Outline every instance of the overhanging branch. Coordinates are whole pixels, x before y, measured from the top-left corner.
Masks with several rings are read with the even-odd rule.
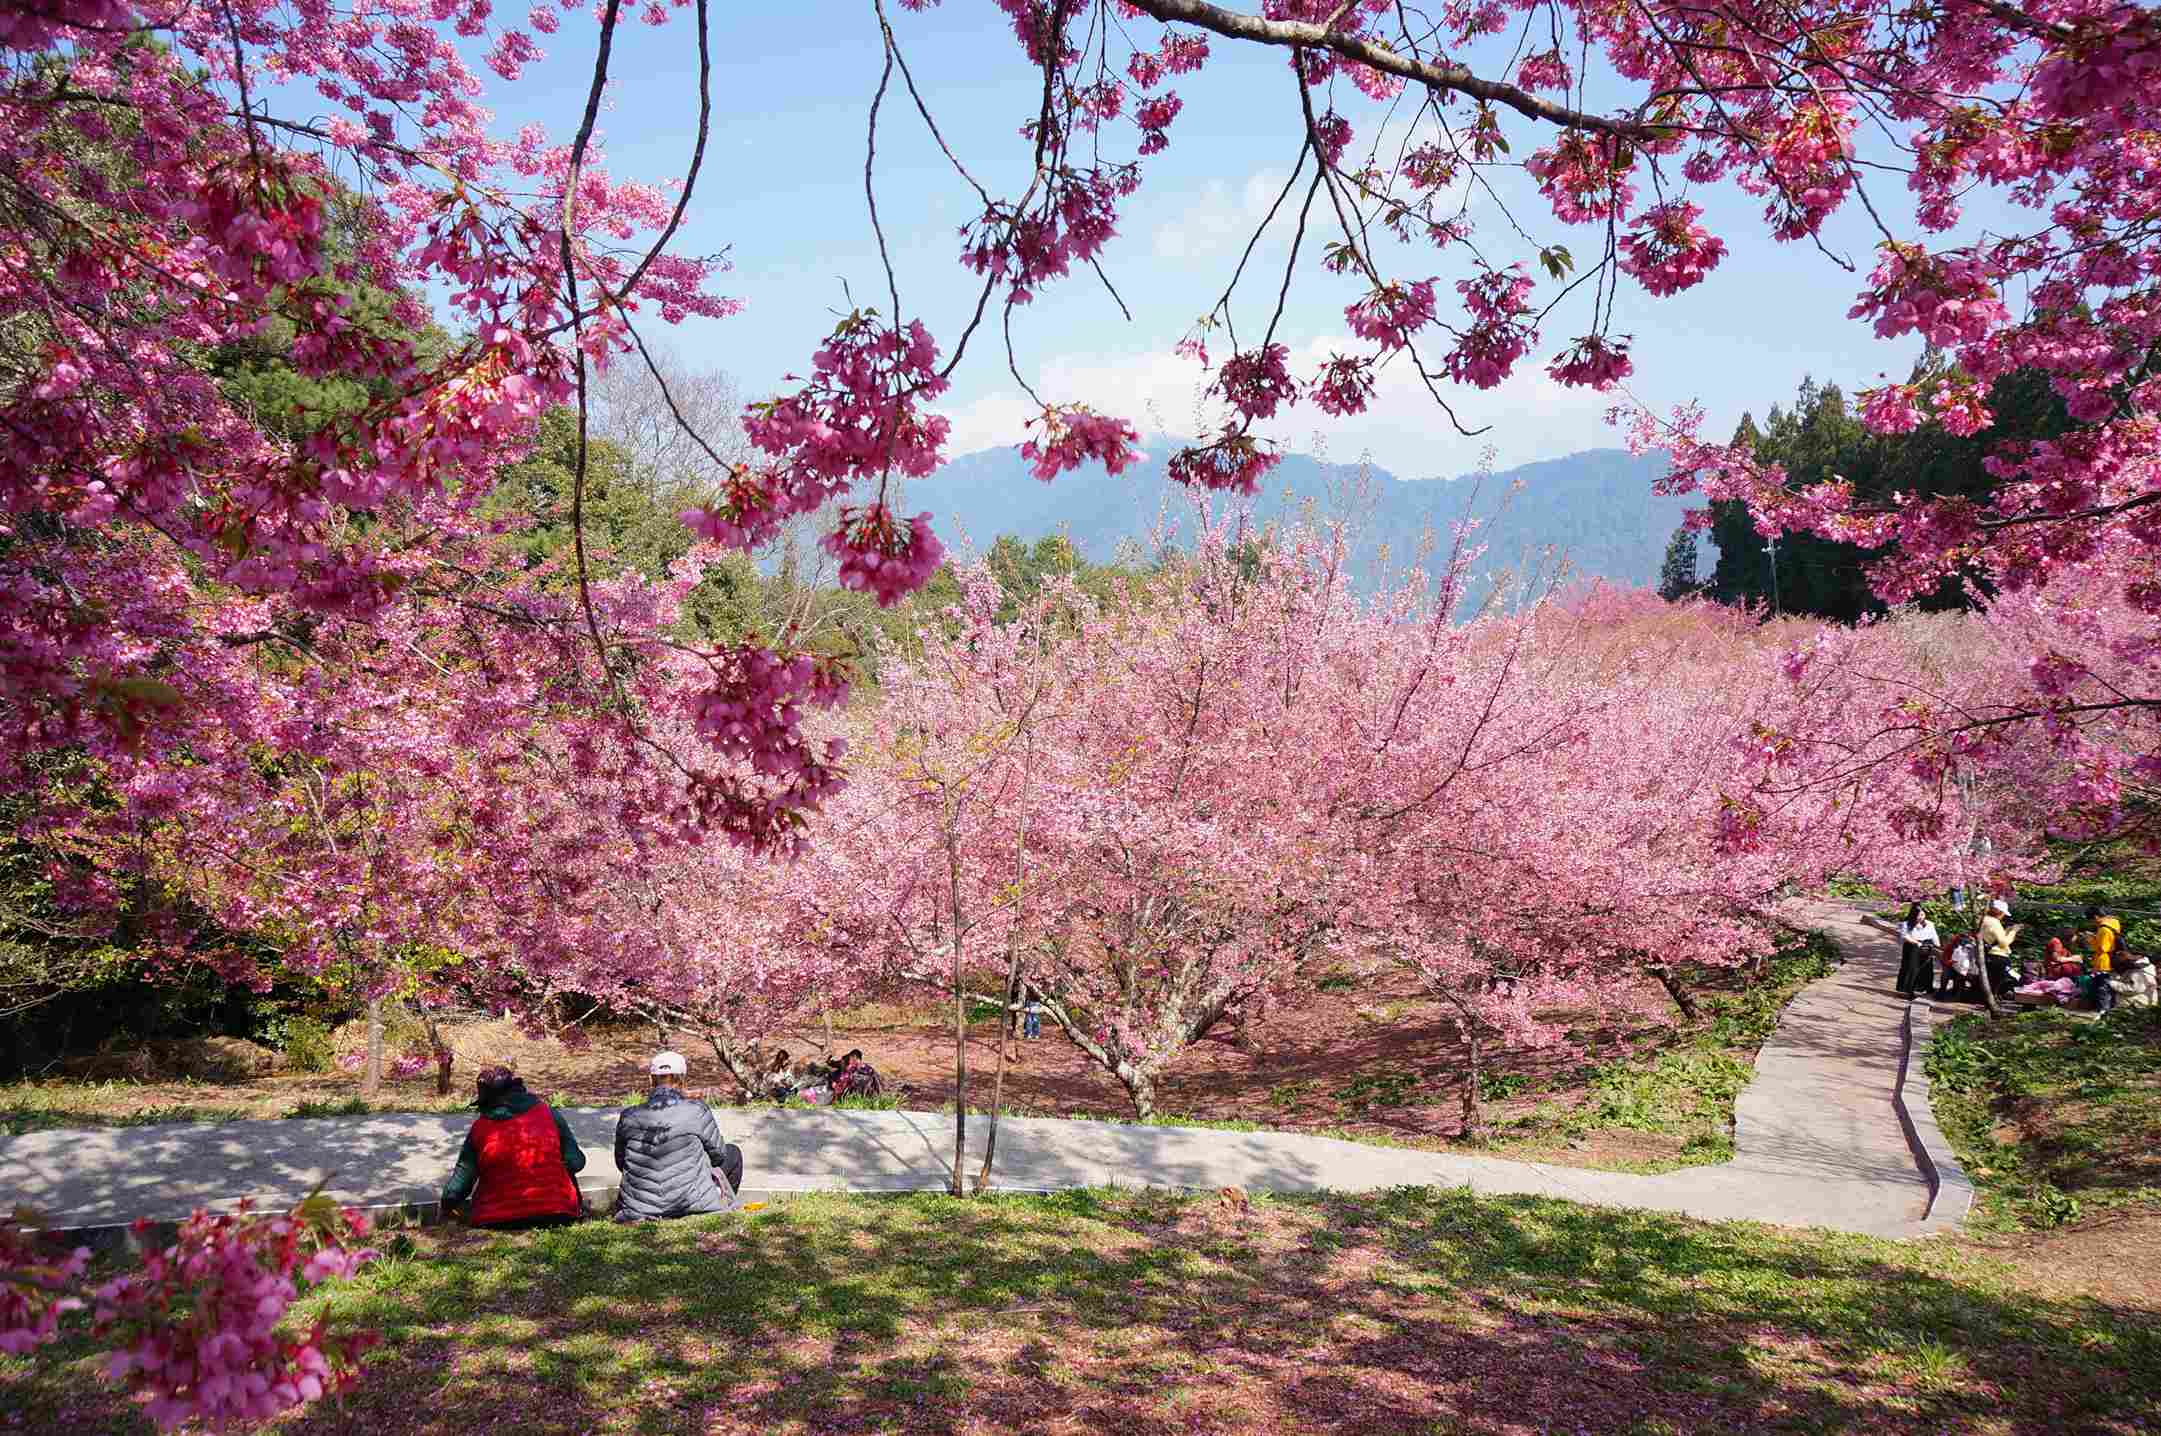
[[[1511,84],[1479,78],[1460,65],[1425,61],[1404,56],[1374,41],[1309,22],[1273,20],[1223,8],[1203,0],[1131,0],[1135,7],[1163,22],[1184,22],[1231,39],[1276,46],[1325,50],[1433,90],[1458,93],[1563,127],[1595,131],[1635,140],[1647,138],[1654,128],[1642,123],[1595,115],[1545,101]]]

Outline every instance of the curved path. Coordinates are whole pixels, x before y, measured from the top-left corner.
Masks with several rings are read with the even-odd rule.
[[[1106,1185],[1294,1191],[1375,1189],[1406,1185],[1467,1185],[1481,1194],[1532,1194],[1716,1219],[1747,1219],[1892,1237],[1921,1236],[1957,1225],[1971,1196],[1930,1116],[1915,1060],[1930,1014],[1894,997],[1896,946],[1843,904],[1803,903],[1788,909],[1789,918],[1833,935],[1851,960],[1797,996],[1759,1056],[1755,1078],[1737,1101],[1734,1160],[1651,1177],[1465,1155],[1395,1149],[1302,1135],[1008,1117],[999,1123],[995,1183],[1007,1191]],[[325,1180],[337,1198],[368,1207],[432,1204],[468,1118],[413,1114],[41,1132],[0,1140],[0,1209],[28,1204],[53,1228],[91,1232],[143,1218],[163,1222],[252,1195],[261,1204],[290,1202]],[[952,1147],[952,1117],[924,1113],[723,1108],[723,1127],[747,1152],[746,1196],[830,1189],[883,1191],[945,1189]],[[614,1188],[613,1110],[575,1109],[565,1113],[590,1157],[581,1182],[590,1200]],[[982,1118],[969,1121],[970,1174],[980,1159]]]

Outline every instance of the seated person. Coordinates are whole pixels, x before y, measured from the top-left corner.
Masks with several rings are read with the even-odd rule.
[[[1975,944],[1971,939],[1962,937],[1942,957],[1933,995],[1950,1000],[1979,995],[1979,980]]]
[[[791,1054],[784,1049],[776,1049],[766,1070],[761,1074],[759,1096],[778,1102],[784,1102],[794,1094],[800,1084],[792,1065]]]
[[[587,1160],[565,1120],[529,1091],[510,1069],[497,1064],[478,1073],[477,1117],[465,1138],[440,1202],[446,1213],[471,1198],[469,1221],[478,1226],[509,1228],[563,1224],[582,1214],[582,1200],[574,1178]]]
[[[846,1054],[831,1081],[831,1091],[836,1098],[848,1096],[873,1097],[879,1094],[882,1084],[874,1068],[864,1060],[860,1048]]]
[[[2062,938],[2053,936],[2048,943],[2044,965],[2044,976],[2049,979],[2079,976],[2084,970],[2084,961],[2071,951]]]
[[[704,1104],[689,1100],[680,1088],[688,1066],[680,1053],[662,1051],[649,1064],[651,1090],[647,1101],[622,1112],[613,1143],[620,1179],[614,1219],[624,1223],[727,1211],[736,1206],[744,1163],[740,1147],[723,1141],[712,1113]]]
[[[2156,967],[2152,961],[2142,956],[2127,953],[2119,947],[2114,955],[2116,959],[2108,980],[2115,994],[2114,1004],[2135,1008],[2153,1008],[2161,1004],[2161,981],[2157,981]]]

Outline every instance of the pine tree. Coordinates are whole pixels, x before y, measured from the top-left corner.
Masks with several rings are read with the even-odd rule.
[[[1676,530],[1667,547],[1662,565],[1659,592],[1668,602],[1678,601],[1697,592],[1701,585],[1698,576],[1698,547],[1695,534],[1684,525]]]

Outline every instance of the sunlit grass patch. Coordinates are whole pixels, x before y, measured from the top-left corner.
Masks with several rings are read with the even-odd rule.
[[[1981,1196],[1975,1217],[1984,1226],[2006,1229],[2052,1229],[2113,1208],[2161,1201],[2161,1013],[2120,1009],[2097,1020],[2053,1009],[1993,1021],[1980,1013],[1963,1016],[1938,1030],[1926,1058],[1933,1110]]]
[[[299,1319],[379,1328],[387,1338],[353,1397],[287,1422],[297,1432],[629,1432],[1000,1431],[1071,1424],[1131,1436],[1182,1431],[1703,1431],[2124,1430],[2161,1417],[2161,1345],[2151,1315],[2016,1290],[2001,1259],[1936,1244],[1902,1244],[1433,1189],[1225,1202],[1211,1195],[1095,1191],[990,1198],[801,1196],[755,1214],[517,1234],[440,1230],[399,1237],[383,1264],[307,1303]],[[87,1346],[71,1342],[40,1366],[0,1362],[0,1403],[26,1412],[30,1429],[139,1435],[148,1428],[100,1389]]]

